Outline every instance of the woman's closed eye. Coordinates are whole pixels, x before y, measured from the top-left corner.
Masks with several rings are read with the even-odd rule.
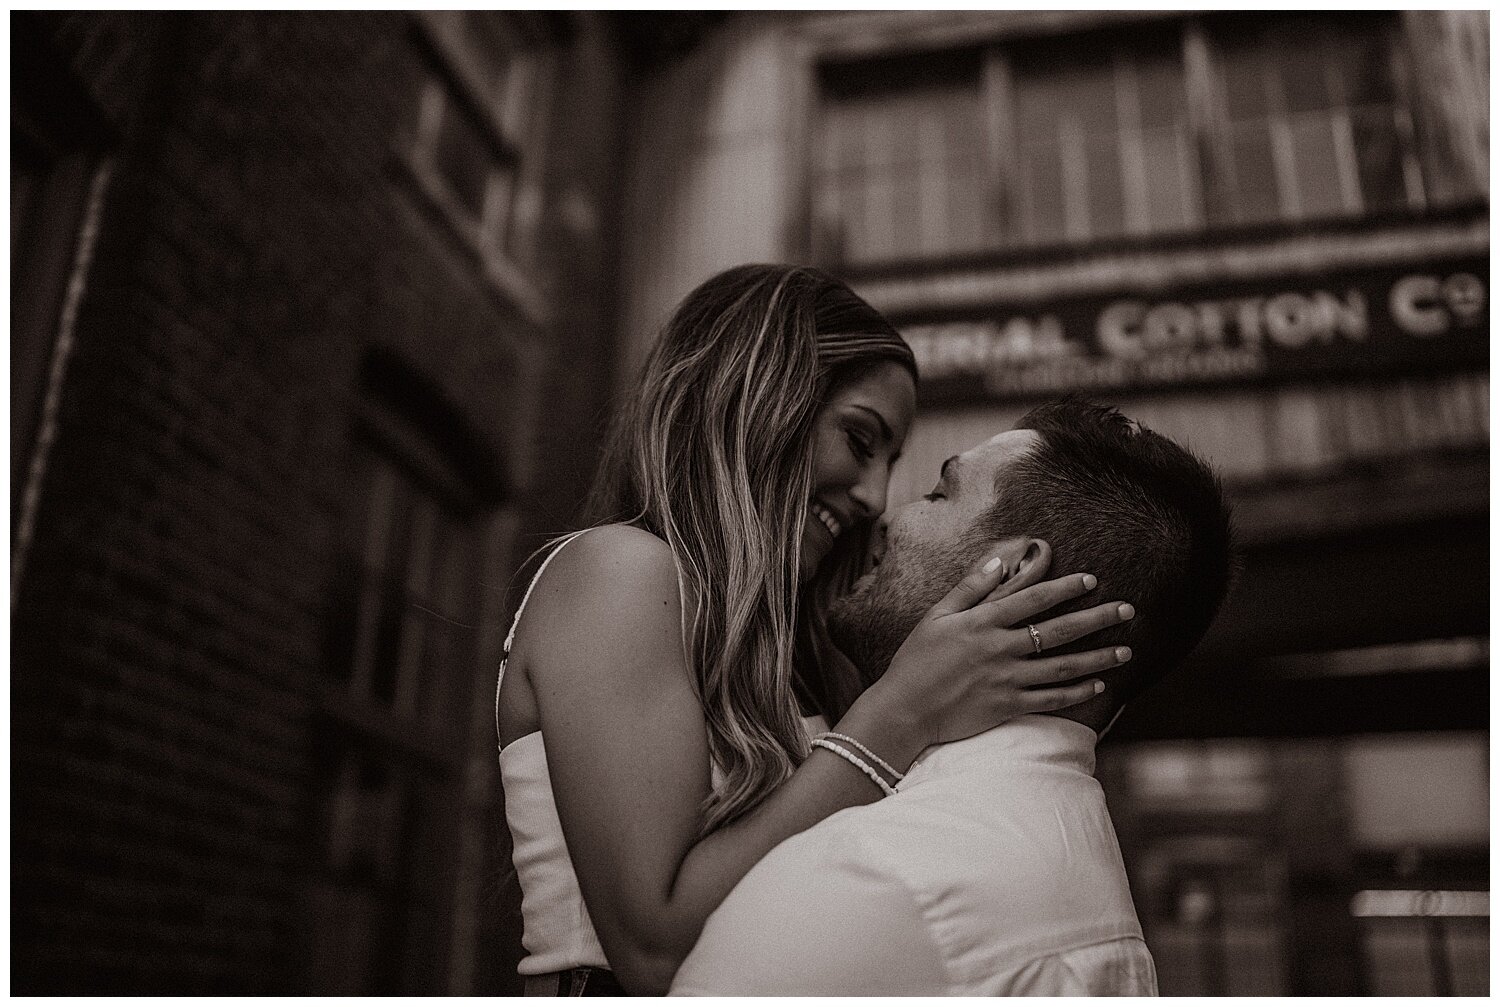
[[[846,437],[854,454],[863,461],[868,461],[874,457],[873,445],[866,437],[856,430],[846,427]]]

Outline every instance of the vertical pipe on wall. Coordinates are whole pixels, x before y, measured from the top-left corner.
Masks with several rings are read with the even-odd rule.
[[[11,610],[15,612],[27,556],[33,533],[50,451],[56,437],[61,398],[69,361],[74,345],[74,331],[99,231],[105,196],[113,169],[113,159],[105,159],[94,170],[59,320],[35,442],[24,484],[20,489],[21,499],[11,560],[12,569]]]

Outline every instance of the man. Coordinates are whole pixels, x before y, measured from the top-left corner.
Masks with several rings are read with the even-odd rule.
[[[710,920],[671,988],[678,994],[926,995],[1155,995],[1155,972],[1134,912],[1118,845],[1094,771],[1094,743],[1128,699],[1184,658],[1205,632],[1228,588],[1230,521],[1218,482],[1204,464],[1168,440],[1133,424],[1115,411],[1070,400],[1032,410],[1014,429],[945,462],[934,492],[892,515],[880,563],[829,614],[834,637],[868,674],[881,674],[916,623],[988,546],[1012,571],[995,595],[1006,596],[1047,577],[1073,572],[1095,574],[1098,589],[1046,616],[1116,597],[1132,600],[1137,613],[1128,622],[1049,653],[1089,649],[1111,641],[1131,647],[1133,659],[1103,676],[1108,688],[1092,700],[1054,714],[1023,716],[979,736],[927,749],[889,798],[839,813],[775,848],[744,878]]]

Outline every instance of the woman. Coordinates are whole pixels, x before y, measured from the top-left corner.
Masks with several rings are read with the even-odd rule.
[[[927,745],[983,731],[1020,713],[1061,708],[1095,695],[1096,683],[1045,688],[1029,662],[992,658],[1008,628],[986,624],[978,604],[1005,573],[980,565],[910,637],[881,681],[866,684],[826,641],[824,607],[857,573],[915,410],[915,362],[894,328],[847,287],[818,270],[750,265],[718,275],[686,297],[647,360],[641,384],[606,453],[595,497],[596,527],[567,539],[546,558],[517,614],[496,706],[507,813],[523,895],[528,992],[606,992],[663,993],[708,916],[743,874],[775,844],[844,807],[876,800]],[[1085,592],[1081,577],[1059,580],[1035,612]],[[1099,671],[1117,663],[1111,648],[1088,655]],[[834,722],[836,739],[808,738]],[[1099,607],[1100,620],[1117,618],[1113,604]],[[1054,626],[1054,646],[1074,638]]]

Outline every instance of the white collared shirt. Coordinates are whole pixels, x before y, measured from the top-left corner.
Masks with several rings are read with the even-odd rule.
[[[1114,830],[1093,771],[1095,733],[1059,716],[1027,715],[973,738],[927,749],[892,797],[841,812],[779,845],[751,870],[708,921],[700,940],[676,975],[673,995],[1157,995],[1155,969],[1139,928]]]

